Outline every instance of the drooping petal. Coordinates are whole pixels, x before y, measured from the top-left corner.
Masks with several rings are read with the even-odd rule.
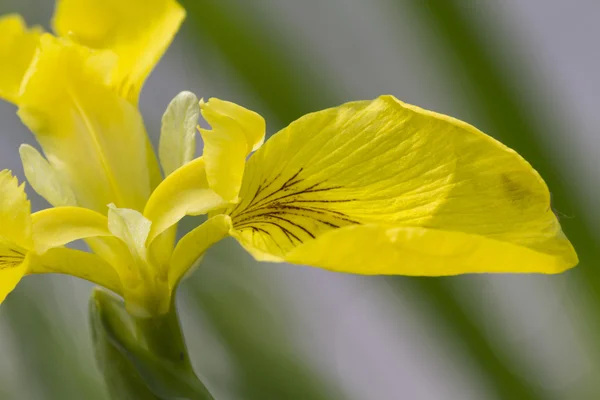
[[[61,206],[76,206],[76,201],[75,196],[68,184],[64,179],[48,162],[36,149],[29,145],[25,144],[20,146],[19,151],[25,174],[29,183],[35,191],[52,205],[56,207]]]
[[[53,21],[53,28],[59,36],[68,37],[77,42],[90,48],[111,50],[118,55],[118,63],[113,82],[122,96],[136,105],[142,85],[171,42],[185,16],[185,11],[175,0],[58,0]]]
[[[111,65],[115,60],[114,55],[107,52],[94,52],[65,40],[57,39],[44,34],[40,41],[40,49],[25,77],[21,93],[19,114],[23,121],[35,134],[50,164],[67,182],[74,192],[79,205],[104,213],[108,204],[113,202],[119,206],[142,210],[151,190],[146,146],[147,138],[141,117],[136,108],[121,98],[106,85],[113,71]]]
[[[240,195],[242,202],[229,210],[237,239],[259,259],[270,261],[287,261],[355,273],[443,275],[471,272],[558,272],[575,265],[578,259],[551,209],[548,189],[536,171],[516,153],[466,123],[403,103],[390,96],[384,96],[372,101],[355,102],[304,116],[276,135],[249,159]],[[417,253],[424,253],[420,262]]]
[[[10,14],[0,18],[0,98],[16,104],[18,100],[19,91],[23,77],[31,62],[37,47],[42,30],[39,27],[27,28],[21,16],[14,14]]]
[[[32,215],[33,227],[33,235],[36,253],[42,254],[48,250],[55,247],[59,247],[77,240],[95,237],[112,236],[108,228],[108,221],[106,216],[94,211],[88,209],[77,207],[56,207],[37,212]]]
[[[265,134],[265,121],[260,115],[233,103],[212,98],[207,102],[200,101],[202,116],[211,126],[213,130],[199,129],[204,143],[203,157],[206,164],[206,174],[210,187],[226,201],[233,202],[237,200],[244,173],[245,161],[248,154],[262,145]]]
[[[162,118],[162,123],[160,140],[159,145],[159,157],[165,176],[167,176],[177,169],[193,159],[195,150],[195,142],[196,128],[200,112],[197,98],[193,93],[184,91],[178,94],[170,103]]]
[[[66,274],[84,279],[113,291],[118,294],[122,294],[122,287],[119,276],[111,266],[99,256],[95,254],[77,250],[65,248],[53,248],[41,255],[33,255],[30,267],[29,273],[33,274],[46,273],[51,273]]]
[[[152,222],[152,227],[148,241],[152,242],[156,237],[187,215],[201,215],[218,208],[223,208],[227,203],[209,187],[206,177],[204,159],[200,157],[188,163],[171,174],[155,189],[147,203],[143,215]]]
[[[178,243],[173,253],[170,264],[169,277],[169,286],[171,289],[175,288],[181,279],[190,272],[194,265],[196,265],[208,248],[228,235],[231,228],[231,220],[229,216],[221,214],[210,218],[205,222],[185,235]]]
[[[12,244],[19,248],[29,250],[33,248],[32,235],[32,227],[30,211],[30,204],[26,196],[24,189],[24,184],[19,185],[17,178],[12,176],[10,170],[2,170],[0,173],[0,239]]]

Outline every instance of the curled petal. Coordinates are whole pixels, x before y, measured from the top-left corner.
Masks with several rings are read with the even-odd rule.
[[[247,166],[240,195],[241,203],[228,209],[237,239],[258,258],[273,261],[288,261],[356,273],[443,275],[471,272],[558,272],[575,265],[577,258],[551,209],[548,189],[538,173],[515,152],[464,122],[402,103],[391,96],[383,96],[373,101],[355,102],[304,116],[277,134],[251,157]],[[452,262],[434,261],[437,252],[445,249]],[[426,252],[429,246],[430,257],[413,257],[416,252]],[[349,262],[352,257],[361,262]],[[403,257],[412,261],[400,262]]]
[[[202,115],[211,126],[213,130],[199,129],[204,143],[203,157],[206,163],[206,174],[210,187],[226,201],[235,202],[240,189],[245,165],[246,158],[250,152],[260,147],[264,140],[265,132],[265,121],[259,114],[232,103],[213,98],[206,102],[200,101]]]

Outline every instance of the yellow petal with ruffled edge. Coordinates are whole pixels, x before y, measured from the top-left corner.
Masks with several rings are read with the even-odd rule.
[[[229,216],[220,214],[210,218],[205,222],[185,235],[178,243],[174,251],[170,262],[169,277],[169,287],[173,290],[184,276],[190,273],[193,268],[201,259],[208,248],[228,235],[231,228],[231,220]]]
[[[24,184],[19,185],[17,178],[12,176],[10,170],[2,170],[0,173],[0,238],[4,238],[5,242],[15,244],[19,249],[31,250],[33,246],[32,237],[32,225],[30,211],[30,204],[24,190]]]
[[[210,187],[225,200],[231,202],[236,202],[242,181],[246,158],[250,152],[260,147],[264,140],[265,132],[265,121],[259,114],[232,103],[213,98],[206,102],[200,101],[201,112],[203,117],[211,126],[213,130],[199,128],[204,144],[203,157],[206,164],[206,174]]]
[[[108,219],[103,215],[99,213],[88,209],[76,207],[56,207],[37,212],[32,215],[33,227],[33,234],[36,252],[42,254],[51,248],[58,247],[77,240],[94,237],[112,236],[108,228]]]
[[[75,206],[76,202],[75,195],[65,180],[48,162],[36,149],[29,145],[24,144],[19,147],[19,152],[27,180],[33,189],[53,206]]]
[[[276,135],[251,157],[246,168],[239,204],[228,211],[232,218],[235,236],[256,258],[268,261],[287,261],[346,272],[421,275],[450,275],[471,272],[559,272],[576,265],[577,257],[551,209],[548,189],[536,171],[515,152],[464,122],[402,103],[391,96],[383,96],[373,101],[355,102],[304,116]]]
[[[17,103],[18,99],[19,91],[23,77],[31,62],[37,47],[42,30],[39,27],[27,28],[21,16],[13,14],[0,17],[0,99],[4,99],[13,103]]]
[[[122,97],[128,99],[131,103],[136,104],[144,81],[157,63],[174,37],[185,16],[185,11],[175,0],[58,0],[53,21],[53,28],[59,36],[68,37],[77,42],[90,48],[111,50],[118,55],[118,63],[113,83]]]
[[[106,214],[106,205],[113,202],[120,207],[142,210],[150,193],[150,174],[147,160],[146,133],[140,114],[135,107],[118,96],[107,84],[113,72],[114,55],[107,52],[95,52],[64,40],[44,34],[40,41],[40,49],[25,77],[21,95],[19,114],[22,120],[34,133],[52,167],[64,178],[75,194],[79,205]]]
[[[187,215],[201,215],[217,208],[223,208],[227,203],[208,186],[205,170],[204,159],[200,157],[188,163],[171,174],[155,189],[148,201],[143,215],[152,222],[152,226],[148,241],[152,242],[156,237]]]

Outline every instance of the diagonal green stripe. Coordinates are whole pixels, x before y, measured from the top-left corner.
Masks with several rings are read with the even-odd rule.
[[[542,107],[534,107],[522,100],[517,84],[510,79],[499,66],[497,59],[501,56],[491,52],[475,24],[468,16],[468,7],[459,0],[429,0],[412,3],[435,32],[440,43],[455,54],[454,60],[449,60],[448,67],[467,79],[468,90],[472,103],[477,105],[488,126],[487,132],[497,137],[524,156],[540,173],[549,186],[552,196],[553,208],[574,218],[561,218],[561,225],[577,251],[582,264],[568,273],[570,278],[578,280],[578,284],[594,302],[594,315],[587,315],[596,330],[600,327],[600,268],[596,268],[600,255],[600,245],[598,236],[594,233],[581,198],[576,188],[566,180],[561,167],[547,148],[541,145],[542,141],[552,139],[544,135],[544,129],[533,115]]]
[[[280,32],[270,32],[263,28],[266,21],[258,21],[256,15],[242,14],[233,1],[191,0],[181,0],[182,5],[186,8],[196,44],[209,45],[217,49],[222,57],[242,79],[248,87],[264,104],[268,105],[274,116],[284,123],[291,121],[309,112],[335,104],[335,96],[318,88],[326,85],[317,74],[310,72],[315,70],[312,65],[312,60],[300,56],[288,47],[293,43],[284,43]],[[205,54],[208,48],[201,48],[197,55]]]
[[[76,356],[64,352],[69,349],[73,350],[72,340],[65,328],[54,324],[51,320],[52,316],[42,311],[39,304],[39,300],[31,293],[26,292],[23,287],[18,287],[10,296],[9,301],[2,304],[3,322],[7,324],[14,334],[13,341],[20,356],[18,361],[34,382],[45,395],[44,399],[79,399],[102,400],[108,398],[101,382],[91,377],[96,371],[91,359],[90,364],[83,367]]]

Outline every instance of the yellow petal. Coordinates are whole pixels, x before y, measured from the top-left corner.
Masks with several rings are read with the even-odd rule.
[[[178,243],[173,253],[170,264],[169,277],[169,287],[173,290],[184,276],[190,272],[194,265],[196,265],[208,248],[228,235],[231,228],[231,220],[228,216],[220,214],[211,218],[184,236]]]
[[[76,207],[58,207],[44,210],[37,212],[32,215],[33,227],[33,234],[36,252],[42,254],[51,248],[58,247],[77,240],[93,237],[111,236],[111,233],[108,228],[108,221],[106,217],[99,213],[88,209]]]
[[[355,273],[373,273],[439,275],[489,271],[498,272],[557,272],[576,265],[577,258],[551,209],[548,189],[536,171],[516,153],[466,123],[403,103],[389,95],[372,101],[355,102],[304,116],[276,135],[249,159],[238,205],[229,209],[238,240],[258,258],[273,261],[285,260]],[[428,246],[431,253],[418,265],[414,252],[426,252]],[[448,261],[433,261],[441,250],[447,251]],[[398,262],[399,256],[415,260],[413,265]],[[343,254],[360,262],[337,256]],[[370,256],[374,263],[366,263]]]
[[[116,53],[119,58],[114,83],[122,97],[136,104],[143,83],[170,44],[185,16],[185,10],[174,0],[58,0],[53,21],[54,30],[60,36],[69,37],[79,43],[94,49],[107,49]]]
[[[210,187],[226,201],[235,202],[240,189],[247,155],[252,151],[260,147],[264,140],[265,132],[265,121],[260,115],[235,104],[217,99],[212,98],[207,102],[200,101],[202,116],[211,126],[213,130],[199,129],[204,143],[203,157],[206,163],[206,174]]]
[[[208,187],[205,170],[204,160],[200,157],[188,163],[171,174],[156,188],[149,199],[143,215],[152,222],[152,227],[148,242],[152,242],[156,237],[187,215],[200,215],[217,208],[224,207],[225,203],[221,197]]]
[[[140,213],[134,210],[118,208],[112,204],[109,205],[108,220],[108,227],[111,233],[123,241],[129,248],[130,252],[141,260],[146,261],[147,259],[146,242],[150,229],[152,223]]]
[[[71,189],[61,176],[36,149],[29,145],[24,144],[20,146],[19,151],[26,177],[29,183],[36,192],[54,206],[76,206],[75,196]]]
[[[113,291],[118,294],[122,294],[122,288],[119,276],[109,264],[97,255],[77,250],[64,248],[54,248],[41,255],[32,256],[32,260],[29,273],[35,274],[42,273],[51,273],[66,274],[84,279]]]
[[[6,297],[16,286],[25,274],[28,272],[29,264],[27,255],[24,249],[16,247],[12,244],[6,241],[0,236],[0,303],[2,303]]]
[[[2,170],[0,173],[0,238],[21,248],[29,250],[33,247],[30,208],[30,204],[26,196],[24,189],[24,184],[19,185],[17,178],[12,176],[10,170]]]
[[[22,18],[19,15],[11,14],[0,18],[0,99],[4,99],[13,103],[17,103],[18,99],[19,91],[23,77],[33,58],[42,30],[38,27],[34,27],[28,30]]]
[[[184,91],[178,94],[170,103],[162,118],[162,123],[160,140],[159,145],[159,155],[164,174],[167,176],[177,169],[193,159],[195,148],[195,142],[196,128],[200,112],[197,98],[193,93]]]
[[[111,64],[114,60],[114,55],[104,52],[94,52],[70,42],[43,35],[40,42],[40,49],[24,80],[21,96],[19,114],[23,121],[35,134],[49,162],[67,182],[74,192],[79,205],[104,213],[108,204],[113,202],[119,206],[142,210],[150,191],[146,132],[140,115],[136,108],[118,96],[106,84],[112,73]]]
[[[468,273],[489,273],[504,272],[527,273],[559,273],[577,263],[577,258],[567,239],[555,241],[556,247],[553,252],[542,252],[527,247],[472,234],[416,227],[385,228],[377,225],[355,225],[329,231],[316,239],[299,246],[286,255],[285,260],[292,263],[315,266],[336,271],[364,274],[373,274],[425,276],[441,276]]]

